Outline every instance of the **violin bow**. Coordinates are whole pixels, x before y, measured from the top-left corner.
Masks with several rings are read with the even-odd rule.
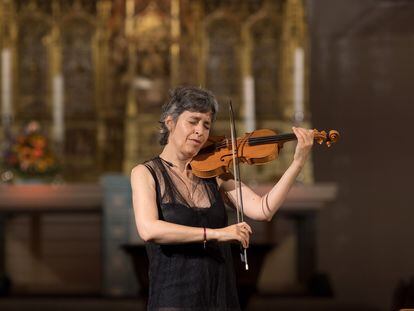
[[[234,178],[234,183],[236,191],[236,202],[237,218],[237,222],[239,223],[244,221],[244,214],[242,192],[240,174],[239,160],[237,156],[238,152],[237,139],[235,124],[234,117],[234,113],[231,100],[230,99],[229,104],[230,125],[231,133],[232,151]],[[245,263],[245,269],[248,270],[247,251],[243,246],[243,251],[242,248],[240,253],[241,261]]]

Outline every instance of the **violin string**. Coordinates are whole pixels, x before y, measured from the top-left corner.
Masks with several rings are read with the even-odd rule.
[[[292,140],[296,140],[297,138],[295,134],[291,133],[287,133],[285,134],[276,135],[272,136],[254,137],[248,138],[248,142],[249,144],[253,143],[253,144],[257,143],[257,144],[270,142],[269,143],[284,141]],[[325,139],[329,141],[331,139]]]
[[[274,135],[259,137],[253,137],[247,138],[247,142],[251,145],[257,144],[274,143],[284,141],[296,140],[297,138],[295,134],[291,133],[285,133],[287,134]],[[214,145],[216,149],[218,149],[223,148],[227,146],[227,144],[226,140],[224,140]],[[238,140],[237,138],[237,143],[239,143],[240,137]]]
[[[282,135],[268,136],[260,137],[256,137],[248,138],[248,142],[251,143],[256,143],[277,142],[296,139],[296,136],[293,134],[280,134]]]
[[[279,135],[276,135],[260,137],[252,137],[247,139],[247,140],[249,144],[272,143],[288,140],[296,139],[296,136],[293,134],[283,134]],[[220,142],[215,145],[216,148],[221,149],[219,148],[223,148],[228,144],[225,142]]]

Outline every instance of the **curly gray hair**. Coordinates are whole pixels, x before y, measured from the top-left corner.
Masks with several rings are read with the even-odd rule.
[[[216,99],[212,92],[203,88],[194,86],[180,86],[170,91],[169,101],[162,106],[162,113],[159,121],[160,125],[160,137],[159,142],[162,146],[168,144],[169,131],[165,123],[166,117],[171,116],[174,122],[176,122],[179,116],[185,111],[199,112],[204,113],[211,112],[212,116],[212,122],[214,122],[218,109],[218,104]]]

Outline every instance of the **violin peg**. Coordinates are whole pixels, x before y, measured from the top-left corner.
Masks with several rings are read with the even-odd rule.
[[[329,139],[333,142],[337,142],[340,137],[340,135],[338,131],[334,130],[330,130],[329,133]]]

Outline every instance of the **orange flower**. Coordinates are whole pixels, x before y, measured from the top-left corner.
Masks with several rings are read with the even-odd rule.
[[[31,141],[32,144],[34,148],[42,149],[46,147],[47,144],[46,139],[40,136],[35,136]]]
[[[38,148],[35,148],[33,151],[33,156],[37,158],[41,158],[44,154],[43,150]]]
[[[16,140],[18,144],[22,144],[24,143],[26,139],[23,135],[19,135]]]
[[[47,168],[47,163],[45,161],[41,160],[39,161],[37,161],[36,166],[38,171],[43,172],[45,172]]]
[[[5,161],[7,165],[25,174],[34,175],[54,173],[58,170],[57,161],[52,151],[49,147],[47,137],[43,136],[40,131],[40,125],[36,122],[32,122],[27,125],[22,133],[17,136],[13,144],[11,144],[7,152]]]

